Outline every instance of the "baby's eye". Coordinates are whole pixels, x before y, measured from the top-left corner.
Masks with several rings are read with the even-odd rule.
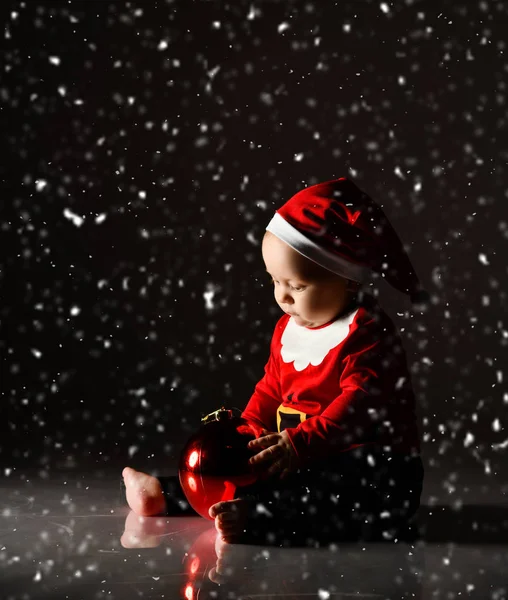
[[[297,291],[303,291],[305,288],[305,286],[301,286],[299,287],[291,287],[292,290]]]

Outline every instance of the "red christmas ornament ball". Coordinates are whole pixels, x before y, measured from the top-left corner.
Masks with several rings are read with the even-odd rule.
[[[222,409],[202,419],[206,423],[188,440],[181,453],[179,467],[179,478],[182,489],[189,503],[195,511],[203,517],[212,520],[208,513],[211,506],[220,501],[232,500],[235,496],[237,488],[253,484],[258,479],[248,461],[256,453],[246,447],[249,442],[257,437],[255,429],[244,419],[233,415],[231,410]]]

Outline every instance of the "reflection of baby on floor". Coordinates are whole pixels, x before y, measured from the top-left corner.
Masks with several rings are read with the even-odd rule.
[[[215,565],[208,570],[207,575],[212,582],[219,584],[223,583],[234,575],[235,570],[234,565],[240,566],[240,574],[245,575],[245,561],[232,561],[233,555],[227,551],[229,546],[223,539],[211,522],[193,517],[161,517],[147,518],[130,511],[126,519],[124,530],[120,541],[123,548],[129,549],[144,548],[155,548],[163,544],[171,546],[172,550],[171,554],[176,556],[176,562],[179,564],[183,562],[185,571],[191,582],[203,574],[203,565]],[[188,550],[189,536],[192,545]],[[235,556],[239,557],[237,548]]]
[[[195,598],[197,590],[204,590],[207,584],[235,584],[236,597],[251,594],[258,589],[261,582],[269,583],[271,595],[284,594],[284,598],[300,598],[306,591],[310,597],[318,588],[327,589],[328,584],[334,584],[337,593],[357,594],[368,592],[368,596],[378,594],[382,597],[396,597],[393,593],[396,588],[415,599],[420,598],[423,557],[418,549],[401,544],[393,545],[388,549],[375,544],[364,546],[346,545],[327,551],[311,549],[302,554],[300,550],[261,546],[234,545],[224,541],[211,522],[197,517],[166,517],[144,518],[131,511],[127,517],[121,541],[123,547],[128,549],[153,548],[163,545],[171,549],[165,560],[165,574],[159,583],[167,594],[169,585],[173,584],[176,575],[185,598]],[[181,585],[181,575],[185,579]]]

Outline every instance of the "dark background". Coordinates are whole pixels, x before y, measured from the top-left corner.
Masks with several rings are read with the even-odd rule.
[[[273,211],[304,186],[347,175],[381,204],[405,245],[422,282],[432,296],[432,306],[424,313],[414,311],[408,298],[374,277],[370,286],[401,331],[419,403],[424,459],[429,472],[444,473],[451,486],[472,470],[492,489],[503,481],[504,450],[491,447],[504,441],[508,393],[503,375],[507,359],[506,262],[508,219],[506,186],[508,151],[506,94],[508,9],[504,2],[410,0],[390,4],[367,0],[339,2],[109,2],[4,2],[0,94],[2,143],[2,282],[1,464],[11,475],[33,466],[43,478],[58,470],[129,465],[147,470],[174,466],[183,443],[205,414],[225,404],[243,409],[264,369],[272,328],[281,313],[272,298],[260,251],[260,240]]]

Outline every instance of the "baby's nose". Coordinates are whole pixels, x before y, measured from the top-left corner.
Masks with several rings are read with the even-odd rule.
[[[288,292],[283,292],[280,297],[279,299],[279,303],[284,304],[292,304],[293,302],[293,300],[291,296]]]

